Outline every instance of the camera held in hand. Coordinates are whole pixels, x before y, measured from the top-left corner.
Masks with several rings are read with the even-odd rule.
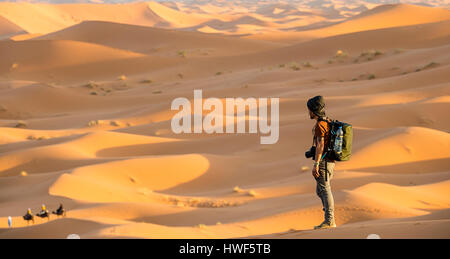
[[[305,157],[308,158],[313,158],[311,159],[315,160],[316,148],[315,146],[312,146],[309,150],[305,152]]]

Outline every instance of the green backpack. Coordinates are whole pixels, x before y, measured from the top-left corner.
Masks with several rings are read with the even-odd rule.
[[[337,120],[331,120],[319,119],[328,122],[330,126],[330,133],[331,133],[329,145],[326,149],[326,156],[330,159],[337,161],[348,161],[351,156],[352,144],[353,132],[352,125],[347,123],[341,122]],[[343,132],[342,145],[342,150],[340,153],[335,144],[339,139],[338,132],[341,127]]]

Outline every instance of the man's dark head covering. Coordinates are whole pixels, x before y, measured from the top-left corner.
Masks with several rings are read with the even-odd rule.
[[[324,100],[322,96],[315,96],[307,101],[307,106],[310,111],[319,117],[324,117],[325,115],[325,104]]]

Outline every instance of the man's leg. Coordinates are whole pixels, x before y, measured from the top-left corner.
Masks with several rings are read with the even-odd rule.
[[[326,171],[323,172],[328,174],[327,179],[325,182],[325,190],[323,194],[324,198],[325,208],[325,220],[330,223],[334,224],[335,223],[334,214],[334,200],[333,195],[331,189],[331,180],[333,176],[335,163],[333,163],[327,162],[327,166]]]
[[[335,163],[331,163],[323,161],[323,164],[321,161],[319,169],[320,171],[320,176],[316,180],[317,184],[316,191],[317,195],[321,198],[325,214],[325,218],[323,223],[314,228],[322,228],[333,227],[335,226],[334,215],[334,201],[333,196],[331,191],[331,187],[330,183],[333,176]],[[325,167],[325,162],[327,164]],[[325,178],[325,173],[327,175]]]
[[[317,180],[316,178],[316,192],[317,196],[321,199],[322,207],[323,211],[325,211],[325,205],[322,193],[323,193],[323,189],[322,185],[323,186],[320,182],[320,176]]]

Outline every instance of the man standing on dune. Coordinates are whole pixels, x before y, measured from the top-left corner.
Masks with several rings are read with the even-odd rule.
[[[319,225],[314,227],[314,229],[319,229],[332,228],[336,227],[334,215],[334,201],[331,189],[331,184],[330,184],[334,171],[335,161],[328,158],[326,154],[327,148],[330,143],[331,136],[330,131],[329,120],[326,116],[325,111],[325,104],[322,96],[315,96],[307,101],[307,105],[311,119],[316,120],[316,122],[313,128],[313,148],[311,149],[314,162],[312,174],[316,181],[316,193],[321,200],[325,216],[324,221]]]

